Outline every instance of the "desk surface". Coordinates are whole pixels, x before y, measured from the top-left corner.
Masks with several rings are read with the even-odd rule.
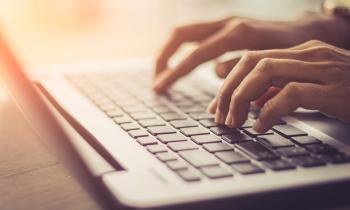
[[[85,210],[100,209],[88,196],[59,162],[47,151],[15,105],[14,103],[5,97],[0,97],[0,134],[0,209],[7,210],[24,210],[28,209],[45,210],[55,209],[60,210],[66,209]]]

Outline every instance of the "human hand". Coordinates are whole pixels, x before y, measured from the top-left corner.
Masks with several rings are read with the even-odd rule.
[[[348,31],[350,30],[345,20],[334,17],[330,17],[312,13],[308,13],[300,19],[291,22],[273,21],[266,21],[237,17],[232,17],[217,21],[184,26],[176,28],[169,40],[165,45],[156,62],[155,79],[153,86],[154,90],[159,93],[166,91],[175,81],[189,73],[200,64],[215,58],[229,51],[245,49],[256,50],[284,48],[294,46],[308,40],[315,39],[322,40],[333,45],[345,48],[349,41],[347,37]],[[198,44],[197,48],[173,69],[168,68],[167,63],[170,58],[184,42],[194,42]],[[238,58],[232,60],[218,65],[216,69],[219,76],[224,78],[238,61]]]
[[[313,110],[318,110],[325,114],[350,123],[350,51],[338,48],[320,41],[313,40],[289,49],[281,49],[257,51],[250,51],[245,54],[226,78],[216,97],[211,103],[208,108],[209,112],[215,113],[215,121],[221,124],[225,124],[230,127],[238,127],[242,125],[247,118],[251,102],[261,98],[262,95],[270,95],[263,100],[268,101],[263,104],[260,114],[254,125],[254,129],[259,132],[264,132],[271,128],[278,119],[300,107]],[[271,87],[282,89],[271,94]]]

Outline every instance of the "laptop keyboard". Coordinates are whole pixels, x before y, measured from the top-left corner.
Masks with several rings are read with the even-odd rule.
[[[156,158],[177,174],[184,180],[190,182],[199,182],[205,177],[212,179],[231,178],[238,173],[245,175],[260,174],[269,170],[276,171],[294,170],[299,167],[307,168],[324,166],[328,164],[338,164],[350,162],[350,157],[346,154],[299,129],[281,120],[270,130],[265,133],[257,133],[252,128],[259,111],[253,110],[249,113],[249,117],[242,127],[235,129],[229,128],[223,125],[219,125],[214,122],[214,115],[206,112],[206,107],[215,95],[215,89],[197,84],[190,86],[178,85],[170,90],[166,95],[157,95],[150,90],[150,81],[134,73],[98,73],[100,74],[67,75],[67,79],[87,97],[121,128]]]

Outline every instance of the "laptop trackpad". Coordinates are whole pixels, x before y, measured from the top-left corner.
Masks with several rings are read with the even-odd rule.
[[[318,112],[307,112],[305,113],[301,112],[297,112],[290,115],[297,119],[304,122],[311,126],[332,137],[344,143],[345,144],[350,145],[350,124],[345,123],[338,120],[327,117],[324,115]]]

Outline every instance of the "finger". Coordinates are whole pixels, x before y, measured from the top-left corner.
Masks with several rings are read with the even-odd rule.
[[[322,84],[331,84],[330,78],[335,78],[339,79],[344,72],[340,70],[325,71],[324,69],[330,69],[331,65],[323,63],[314,63],[288,59],[262,59],[256,66],[252,72],[245,78],[236,90],[236,94],[231,97],[231,101],[229,114],[233,119],[230,126],[233,127],[239,127],[246,119],[251,102],[257,99],[265,93],[271,86],[279,87],[283,87],[290,82],[296,81],[297,82],[306,82]]]
[[[219,78],[226,78],[229,73],[238,62],[239,62],[240,58],[234,58],[227,61],[221,62],[217,62],[215,68],[216,73]]]
[[[230,102],[231,97],[234,91],[238,86],[241,82],[256,65],[262,58],[292,58],[298,56],[292,50],[286,49],[288,50],[276,50],[254,51],[250,51],[246,53],[242,57],[229,74],[225,80],[224,83],[218,92],[216,97],[217,99],[217,106],[216,111],[217,115],[223,116],[225,118],[218,117],[222,121],[219,123],[224,123],[229,108]]]
[[[329,45],[316,40],[312,40],[291,48],[283,50],[269,50],[252,52],[252,51],[246,53],[229,74],[217,95],[217,107],[216,111],[217,113],[221,112],[225,115],[227,113],[230,102],[230,97],[232,96],[233,92],[238,86],[240,83],[253,68],[261,58],[293,58],[299,60],[303,60],[314,61],[318,62],[322,58],[328,55],[329,57]]]
[[[216,106],[217,106],[217,102],[215,98],[210,102],[210,104],[208,106],[207,111],[210,113],[215,114]]]
[[[280,90],[280,88],[272,87],[270,87],[265,93],[256,100],[253,103],[253,105],[259,108],[263,107],[263,106],[266,102],[277,94]]]
[[[169,69],[160,73],[157,77],[153,87],[155,91],[159,93],[165,91],[177,80],[190,72],[199,65],[207,61],[215,58],[229,50],[229,46],[227,44],[223,33],[217,33],[216,35],[211,37],[205,41],[193,52],[181,62],[172,70]]]
[[[327,107],[332,106],[330,100],[325,100],[329,95],[327,90],[325,86],[317,84],[305,83],[296,83],[292,82],[294,83],[290,83],[279,92],[276,96],[271,99],[265,104],[261,110],[258,118],[254,125],[254,129],[259,132],[265,132],[273,126],[281,117],[290,113],[297,109],[298,107],[302,107],[308,109],[324,109]]]
[[[202,42],[200,46],[172,70],[163,71],[156,79],[154,86],[154,90],[159,93],[163,92],[167,89],[177,80],[181,77],[187,74],[199,65],[207,61],[215,58],[224,53],[228,51],[238,50],[250,48],[254,46],[254,43],[246,40],[242,41],[248,34],[252,34],[252,30],[256,30],[250,25],[241,19],[234,19],[230,23],[220,30]]]
[[[200,41],[204,39],[219,30],[223,27],[225,22],[229,21],[229,18],[223,20],[206,23],[194,24],[180,27],[174,30],[170,38],[166,43],[158,57],[156,63],[155,76],[156,76],[166,69],[168,60],[177,50],[184,42],[189,42]]]

